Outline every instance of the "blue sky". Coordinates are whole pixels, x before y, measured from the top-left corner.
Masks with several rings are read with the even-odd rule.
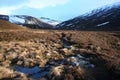
[[[1,0],[0,3],[0,14],[15,15],[30,15],[36,17],[46,17],[54,19],[63,21],[66,20],[70,19],[83,14],[97,8],[101,7],[105,5],[112,4],[118,2],[116,3],[120,3],[120,0]]]

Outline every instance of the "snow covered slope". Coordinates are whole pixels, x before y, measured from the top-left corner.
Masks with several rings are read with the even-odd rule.
[[[9,21],[9,22],[20,25],[26,26],[30,28],[36,29],[40,29],[41,28],[46,29],[53,28],[53,25],[47,23],[41,20],[31,16],[23,15],[0,15],[0,19]]]
[[[109,5],[108,7],[108,5],[101,8],[97,9],[85,14],[69,20],[61,23],[62,24],[57,25],[58,29],[67,29],[82,30],[120,30],[120,2],[119,4],[117,3],[113,5]]]
[[[40,21],[41,19],[42,21],[52,25],[55,26],[59,24],[61,22],[59,21],[48,18],[42,17],[40,17]]]

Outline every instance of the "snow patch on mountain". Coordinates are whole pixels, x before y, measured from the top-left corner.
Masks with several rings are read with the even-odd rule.
[[[68,26],[72,26],[74,24],[70,23],[72,24],[65,25]]]
[[[109,23],[110,22],[103,22],[105,23],[98,24],[97,27],[103,26]]]
[[[48,18],[42,17],[39,19],[42,20],[42,21],[52,25],[55,26],[59,24],[61,22],[59,21]]]
[[[21,17],[13,16],[9,16],[9,21],[13,23],[20,24],[24,24],[25,23],[25,19]]]

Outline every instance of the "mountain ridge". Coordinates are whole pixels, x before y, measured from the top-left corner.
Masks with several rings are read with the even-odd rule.
[[[80,30],[120,30],[120,25],[119,20],[120,22],[120,16],[119,18],[120,14],[120,4],[118,4],[116,5],[104,7],[102,7],[98,9],[92,10],[91,12],[84,15],[81,15],[72,19],[65,21],[60,24],[57,25],[57,28],[60,29]]]
[[[0,15],[0,20],[5,20],[15,24],[20,25],[27,26],[28,28],[37,29],[50,29],[54,27],[54,26],[44,21],[34,17],[25,15]]]

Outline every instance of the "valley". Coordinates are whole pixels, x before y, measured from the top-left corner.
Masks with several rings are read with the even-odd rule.
[[[119,80],[120,78],[120,32],[118,31],[106,31],[108,32],[100,31],[84,31],[64,30],[35,30],[29,29],[19,30],[21,29],[15,30],[12,29],[8,30],[0,30],[0,74],[1,72],[0,79],[3,80]]]
[[[98,0],[98,3],[94,0],[91,2],[84,0],[83,1],[79,0],[74,1],[72,0],[52,0],[49,4],[48,0],[42,0],[44,1],[36,0],[24,0],[26,1],[20,0],[20,5],[15,4],[19,1],[16,0],[15,3],[12,3],[7,0],[0,1],[6,5],[6,7],[1,5],[0,12],[0,80],[120,80],[120,1],[112,4],[107,4],[112,1],[118,1],[116,0],[111,0],[107,1],[103,0],[102,1]],[[15,6],[11,6],[5,3],[7,2]],[[81,14],[85,12],[88,11],[86,14]],[[104,7],[100,7],[100,5],[103,6]],[[82,5],[87,5],[85,6]]]

